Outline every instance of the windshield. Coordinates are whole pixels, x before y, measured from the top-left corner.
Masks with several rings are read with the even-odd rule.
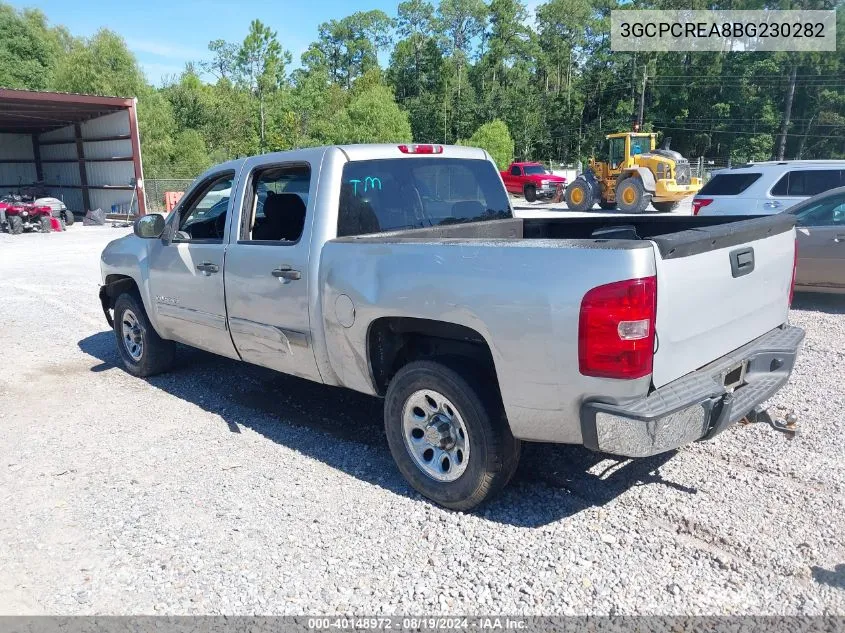
[[[524,168],[524,173],[527,175],[543,175],[547,174],[547,170],[541,165],[525,165]]]
[[[509,201],[498,174],[492,164],[484,160],[436,158],[402,158],[351,162],[345,165],[343,171],[339,213],[338,236],[344,236],[385,231],[507,218],[512,217]]]

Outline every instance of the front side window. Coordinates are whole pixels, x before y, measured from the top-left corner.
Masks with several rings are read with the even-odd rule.
[[[837,196],[834,196],[798,210],[794,212],[799,226],[817,227],[828,226],[841,226],[845,225],[845,194]]]
[[[311,170],[309,164],[297,163],[279,165],[257,171],[253,174],[250,185],[250,194],[249,213],[244,214],[245,221],[241,229],[241,240],[290,244],[298,242],[301,237],[304,228],[310,188]]]
[[[173,238],[174,242],[198,241],[211,242],[222,242],[224,236],[228,209],[234,177],[234,173],[228,172],[225,175],[214,177],[208,181],[194,194],[186,201],[186,205],[179,210],[179,224]]]
[[[521,175],[521,171],[519,166],[513,166],[511,169],[511,174],[515,176],[517,176]]]
[[[651,151],[651,136],[635,136],[631,138],[631,156],[634,156],[647,153]]]
[[[779,196],[809,197],[840,186],[840,170],[792,170],[783,175],[776,185],[771,189],[771,195]]]
[[[509,200],[493,164],[482,160],[435,158],[415,158],[360,161],[347,163],[343,170],[339,210],[338,237],[412,228],[418,228],[512,217]]]

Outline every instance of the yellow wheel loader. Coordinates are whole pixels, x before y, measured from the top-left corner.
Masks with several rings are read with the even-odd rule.
[[[695,195],[702,187],[702,179],[692,177],[689,161],[676,152],[668,149],[668,140],[661,149],[656,149],[656,133],[625,132],[608,135],[606,139],[606,149],[601,160],[591,159],[587,170],[567,186],[566,193],[566,202],[569,209],[575,211],[590,210],[597,201],[604,210],[618,209],[627,213],[639,213],[645,211],[651,203],[658,212],[668,212],[674,210],[684,198]]]

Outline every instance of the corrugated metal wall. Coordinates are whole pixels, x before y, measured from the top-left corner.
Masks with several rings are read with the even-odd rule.
[[[37,179],[31,135],[27,134],[5,134],[0,134],[0,162],[0,184],[0,196],[16,192],[20,186],[26,186],[31,184]],[[23,161],[21,162],[4,162],[6,161]]]
[[[131,140],[125,139],[101,141],[91,140],[105,137],[126,136],[130,135],[129,113],[127,109],[81,123],[81,130],[90,204],[91,208],[100,208],[111,213],[113,206],[129,205],[132,198],[132,191],[127,189],[134,175]],[[66,127],[41,134],[38,138],[40,142],[65,140],[69,143],[40,145],[45,185],[52,196],[63,198],[67,207],[79,212],[85,212],[81,187],[78,162],[48,162],[52,160],[77,160],[74,125]],[[124,189],[108,189],[102,187],[124,187]],[[137,210],[137,201],[133,206]]]

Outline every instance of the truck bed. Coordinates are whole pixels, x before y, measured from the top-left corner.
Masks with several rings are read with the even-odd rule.
[[[634,244],[619,244],[620,241],[632,242],[650,240],[657,245],[663,259],[683,257],[751,241],[790,230],[794,226],[795,218],[787,213],[768,216],[623,216],[540,218],[517,218],[409,229],[336,239],[338,241],[391,242],[445,240],[514,240],[583,240],[588,242],[581,247],[632,248]]]

